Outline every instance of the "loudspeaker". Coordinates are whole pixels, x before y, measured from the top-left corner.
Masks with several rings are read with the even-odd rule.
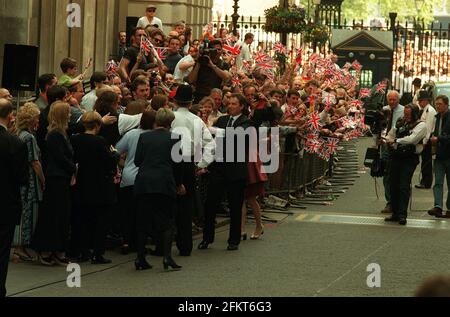
[[[20,91],[35,91],[38,71],[38,52],[39,48],[35,46],[21,45],[9,44],[5,44],[4,53],[2,84],[3,87],[11,90]]]

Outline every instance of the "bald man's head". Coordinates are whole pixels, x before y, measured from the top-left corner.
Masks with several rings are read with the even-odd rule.
[[[0,98],[0,124],[5,125],[3,126],[9,127],[13,119],[13,106],[11,102],[7,99],[3,98]]]
[[[0,99],[6,99],[10,101],[12,101],[12,96],[8,90],[4,88],[0,88]]]

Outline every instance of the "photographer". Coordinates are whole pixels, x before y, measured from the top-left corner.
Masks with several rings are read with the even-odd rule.
[[[195,99],[194,103],[197,103],[205,97],[209,96],[213,88],[222,88],[222,84],[223,82],[231,79],[231,75],[228,70],[230,66],[221,59],[222,51],[222,43],[216,39],[210,42],[208,47],[200,51],[200,55],[197,60],[193,70],[188,77],[188,83],[195,85],[196,90],[195,93]]]
[[[419,155],[423,150],[423,146],[422,142],[427,135],[427,127],[425,122],[420,121],[420,110],[418,105],[410,104],[404,107],[404,119],[398,122],[396,126],[391,129],[387,138],[385,139],[390,151],[391,156],[390,181],[391,207],[393,213],[391,217],[386,218],[385,221],[390,222],[397,222],[401,225],[406,225],[407,212],[409,199],[411,194],[411,181],[415,170],[419,162]]]

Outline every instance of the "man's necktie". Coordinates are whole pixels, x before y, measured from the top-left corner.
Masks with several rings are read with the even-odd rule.
[[[234,118],[232,117],[231,116],[228,124],[227,127],[233,127],[234,122]]]

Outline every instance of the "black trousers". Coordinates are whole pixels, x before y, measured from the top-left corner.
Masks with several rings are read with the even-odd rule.
[[[229,204],[230,212],[230,227],[228,244],[240,245],[241,235],[242,210],[244,199],[244,193],[246,185],[246,180],[236,181],[232,181],[226,180],[223,176],[215,174],[211,174],[205,209],[205,224],[203,236],[203,240],[210,243],[213,243],[215,238],[215,224],[216,214],[223,197],[223,192],[226,192]]]
[[[176,206],[175,199],[162,194],[145,194],[137,197],[137,201],[138,205],[136,218],[137,250],[138,258],[142,259],[145,258],[146,251],[145,247],[148,234],[152,231],[164,240],[164,236],[166,238],[163,242],[164,254],[166,255],[171,247],[171,242],[170,238],[173,237],[174,225],[174,217]]]
[[[121,230],[123,235],[124,243],[128,245],[133,248],[136,246],[136,218],[137,204],[136,199],[134,195],[134,186],[128,186],[120,189],[119,194],[119,201],[121,213],[122,224],[122,228]]]
[[[176,244],[181,255],[187,256],[191,254],[193,248],[192,225],[192,217],[196,195],[195,176],[195,163],[181,163],[183,170],[183,184],[186,189],[186,195],[177,197],[177,210],[175,219],[176,225]]]
[[[411,183],[414,172],[419,163],[419,158],[417,154],[412,157],[406,158],[393,158],[391,164],[390,179],[391,206],[394,217],[399,217],[406,218],[407,216],[408,205],[411,194]]]
[[[6,281],[7,275],[10,256],[11,245],[13,240],[15,229],[15,224],[0,224],[0,298],[4,298],[6,295]]]
[[[432,147],[431,142],[428,142],[424,147],[423,151],[421,154],[421,173],[422,177],[421,180],[421,184],[428,188],[431,188],[433,183],[433,172]]]
[[[96,256],[104,255],[105,251],[105,244],[108,222],[110,214],[111,206],[105,205],[85,205],[81,207],[81,246],[82,252],[86,253],[87,250],[93,249],[93,254]]]

